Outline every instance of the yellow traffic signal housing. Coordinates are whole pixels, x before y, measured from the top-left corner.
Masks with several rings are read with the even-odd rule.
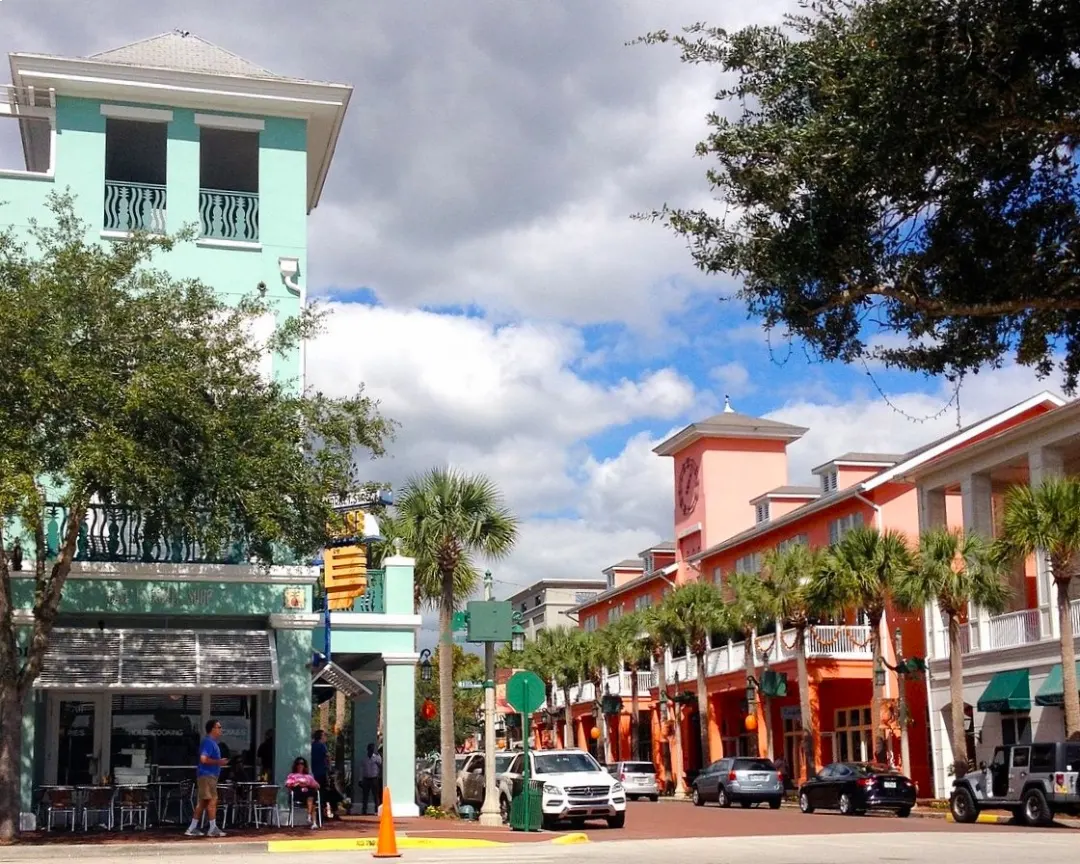
[[[367,564],[365,547],[358,545],[334,547],[324,549],[324,583],[331,610],[351,610],[355,599],[363,595],[367,586]]]

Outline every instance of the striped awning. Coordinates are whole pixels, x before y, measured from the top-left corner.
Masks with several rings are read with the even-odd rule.
[[[279,680],[276,647],[273,633],[268,631],[226,631],[204,630],[58,628],[53,631],[41,672],[34,684],[38,689],[172,691],[197,690],[249,692],[279,689]]]
[[[354,699],[372,695],[372,691],[349,673],[335,663],[328,661],[313,674],[313,685],[321,684],[328,686],[350,698]]]

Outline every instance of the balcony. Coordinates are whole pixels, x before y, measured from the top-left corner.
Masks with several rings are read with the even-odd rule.
[[[147,514],[130,507],[95,504],[89,507],[80,529],[76,544],[75,562],[187,564],[246,564],[249,560],[249,546],[239,538],[230,545],[216,548],[206,546],[189,533],[177,532],[167,536]],[[68,511],[61,503],[47,503],[45,513],[45,537],[48,557],[52,558],[57,555],[67,528]],[[275,551],[274,562],[278,564],[296,563],[292,555]]]
[[[367,570],[367,585],[364,593],[353,601],[352,611],[358,613],[370,613],[381,614],[385,613],[385,570]]]
[[[986,618],[982,621],[976,620],[962,624],[960,630],[961,644],[963,655],[1036,644],[1042,642],[1056,642],[1057,638],[1043,626],[1041,609],[1026,609]],[[1080,635],[1080,598],[1070,603],[1070,614],[1074,635]],[[938,636],[940,649],[937,653],[939,659],[947,658],[949,654],[948,634],[942,632]],[[1058,611],[1055,606],[1049,610],[1049,614],[1056,617]]]
[[[166,187],[162,185],[121,181],[105,180],[105,191],[103,226],[106,231],[126,233],[137,231],[145,231],[157,234],[166,234]]]
[[[203,188],[199,193],[199,208],[201,228],[201,235],[204,239],[243,243],[259,243],[259,195],[254,193]]]

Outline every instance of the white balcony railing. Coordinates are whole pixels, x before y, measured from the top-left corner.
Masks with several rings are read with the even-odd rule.
[[[1040,623],[1040,614],[1038,609],[1028,609],[991,617],[989,622],[990,649],[998,649],[1035,643],[1041,640]]]
[[[1070,615],[1072,624],[1072,628],[1074,637],[1080,634],[1080,599],[1072,600],[1070,607]]]

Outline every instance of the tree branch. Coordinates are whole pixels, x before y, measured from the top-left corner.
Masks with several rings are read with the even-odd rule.
[[[811,314],[817,316],[832,310],[849,306],[869,297],[882,297],[919,311],[931,318],[968,317],[997,317],[1047,311],[1055,312],[1080,310],[1080,298],[1064,299],[1057,297],[1048,297],[1025,299],[1016,299],[978,304],[962,304],[925,298],[903,289],[879,287],[863,289],[849,288],[842,291],[838,297],[811,309]]]

